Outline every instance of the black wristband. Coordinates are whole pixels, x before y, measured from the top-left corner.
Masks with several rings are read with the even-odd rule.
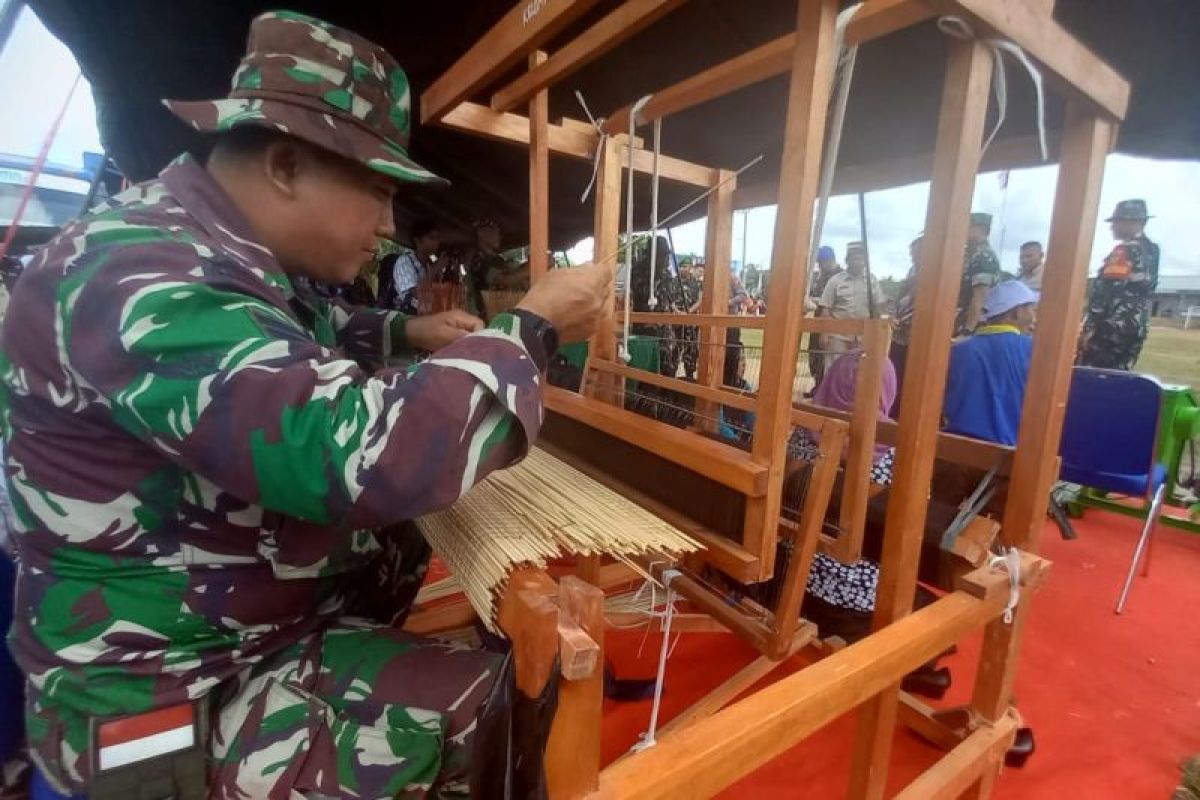
[[[519,308],[515,308],[509,312],[520,321],[520,335],[540,371],[545,371],[550,361],[557,354],[559,341],[558,334],[552,323],[534,312]]]

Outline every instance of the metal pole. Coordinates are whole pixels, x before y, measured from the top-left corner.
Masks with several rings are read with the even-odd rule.
[[[860,218],[860,235],[866,263],[865,269],[867,292],[868,313],[870,318],[875,319],[877,315],[875,307],[871,268],[865,205],[865,192],[858,192],[858,203]]]

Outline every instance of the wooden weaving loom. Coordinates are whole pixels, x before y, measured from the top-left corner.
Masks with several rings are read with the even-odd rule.
[[[799,0],[796,31],[657,92],[639,110],[644,124],[782,73],[790,82],[767,317],[726,316],[734,173],[652,153],[629,135],[630,106],[608,116],[602,137],[586,122],[548,119],[548,90],[687,0],[624,0],[574,38],[560,43],[562,31],[600,4],[598,0],[535,0],[518,4],[421,96],[421,120],[530,148],[530,272],[534,281],[548,269],[549,154],[598,162],[595,195],[595,260],[614,264],[618,255],[623,166],[709,191],[705,284],[699,314],[633,313],[633,323],[700,326],[702,359],[697,383],[634,368],[618,360],[614,302],[592,343],[581,394],[547,386],[543,442],[561,457],[703,543],[707,550],[687,558],[672,588],[759,649],[763,657],[673,723],[655,746],[600,770],[601,681],[596,671],[563,684],[547,762],[552,797],[710,797],[847,711],[858,708],[859,728],[848,792],[850,798],[882,798],[897,720],[948,751],[898,795],[907,799],[988,797],[1019,722],[1011,701],[1016,664],[1032,598],[1049,565],[1036,555],[1052,481],[1106,153],[1128,105],[1129,85],[1052,19],[1053,0],[867,0],[846,26],[845,43],[860,46],[943,14],[960,18],[980,37],[950,41],[937,135],[928,172],[931,183],[914,320],[898,424],[875,422],[878,382],[888,338],[886,322],[847,322],[803,317],[813,218],[834,66],[836,0]],[[1058,149],[1060,169],[1048,247],[1039,325],[1017,447],[1008,448],[942,434],[939,419],[974,181],[979,165],[995,53],[985,38],[1014,42],[1039,66],[1050,90],[1064,93],[1069,106]],[[911,610],[934,458],[985,469],[997,466],[1010,483],[999,531],[1004,543],[1021,550],[1020,600],[1010,625],[1001,618],[1010,596],[1008,575],[984,567],[961,576],[957,589],[917,612]],[[844,649],[821,647],[816,663],[736,702],[730,702],[791,652],[816,644],[817,632],[797,614],[811,555],[819,547],[847,562],[860,555],[872,445],[878,440],[897,447],[872,636]],[[522,690],[536,691],[550,672],[559,614],[573,616],[601,647],[604,628],[597,591],[572,578],[559,586],[535,569],[515,574],[501,602],[499,625],[514,641]],[[848,415],[793,402],[801,336],[810,332],[861,336],[865,348],[855,409]],[[900,692],[901,677],[981,626],[986,631],[972,702],[956,714],[936,713]],[[797,516],[782,513],[789,468],[786,444],[793,425],[819,431],[822,449]],[[723,385],[724,331],[762,329],[761,380],[747,393]],[[695,424],[680,429],[624,408],[634,381],[694,399]],[[774,609],[730,604],[707,583],[715,575],[747,584],[777,577],[782,588]],[[711,435],[719,407],[755,413],[748,450]],[[845,442],[845,475],[837,537],[824,536],[821,526]],[[592,558],[580,573],[593,584],[609,584],[610,569]],[[528,69],[505,86],[495,84],[523,61]],[[780,539],[791,542],[791,558],[775,564]]]

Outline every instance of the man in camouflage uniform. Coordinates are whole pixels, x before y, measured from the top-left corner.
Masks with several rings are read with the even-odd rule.
[[[703,274],[693,262],[680,267],[680,290],[683,304],[687,313],[698,313],[703,295]],[[689,380],[696,380],[699,358],[699,328],[695,326],[679,326],[682,342],[682,358],[685,376]]]
[[[984,299],[991,288],[1001,280],[1001,269],[998,257],[988,241],[993,216],[985,213],[971,213],[970,218],[963,272],[958,303],[958,315],[956,334],[969,335],[979,322]]]
[[[543,419],[538,378],[557,342],[584,338],[593,328],[609,277],[597,267],[555,271],[530,292],[522,306],[487,326],[461,311],[409,319],[395,312],[349,308],[296,293],[292,277],[337,285],[353,277],[392,228],[392,203],[397,187],[441,180],[408,158],[409,92],[406,76],[387,52],[351,32],[289,11],[258,16],[228,99],[167,103],[182,120],[219,137],[206,167],[186,157],[68,227],[40,253],[18,285],[5,327],[2,392],[7,474],[16,516],[17,610],[11,645],[27,679],[27,733],[33,758],[56,789],[72,793],[96,791],[90,723],[190,703],[211,711],[209,791],[215,797],[462,795],[470,788],[500,791],[512,774],[502,739],[509,727],[497,697],[508,691],[503,657],[410,636],[397,628],[421,579],[428,548],[403,521],[448,505],[487,474],[524,456]],[[437,352],[419,367],[365,372],[353,358],[377,362],[411,347]]]
[[[1148,331],[1149,299],[1157,286],[1160,248],[1145,235],[1144,228],[1149,217],[1145,201],[1140,199],[1121,200],[1109,220],[1114,237],[1119,242],[1106,258],[1090,289],[1078,360],[1080,365],[1132,371],[1139,356]]]

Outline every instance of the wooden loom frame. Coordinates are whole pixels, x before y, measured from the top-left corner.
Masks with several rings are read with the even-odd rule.
[[[569,785],[552,781],[555,796],[658,797],[712,795],[846,711],[862,706],[849,793],[854,799],[883,797],[893,732],[897,718],[951,751],[900,793],[903,798],[988,797],[1018,722],[1011,705],[1016,663],[1034,592],[1048,565],[1036,556],[1049,488],[1057,471],[1055,444],[1059,438],[1104,163],[1128,104],[1129,85],[1053,20],[1051,0],[868,0],[845,31],[848,44],[862,44],[943,13],[960,16],[981,36],[1012,40],[1043,68],[1048,83],[1068,96],[1042,300],[1046,313],[1039,324],[1017,448],[997,447],[938,433],[940,409],[973,184],[977,170],[994,54],[979,40],[950,42],[935,151],[914,327],[898,425],[879,425],[878,438],[897,444],[896,474],[887,518],[874,634],[728,707],[729,691],[649,749],[598,772],[598,687],[592,690],[591,712],[568,702],[559,708],[576,737]],[[717,565],[734,577],[761,580],[771,574],[786,431],[797,414],[790,397],[801,330],[834,331],[830,321],[802,319],[811,235],[798,221],[812,217],[830,82],[836,0],[800,0],[797,31],[656,93],[640,114],[649,121],[778,74],[792,75],[783,159],[779,203],[769,308],[778,314],[764,323],[764,363],[782,365],[759,386],[754,450],[737,458],[716,449],[720,444],[641,419],[594,399],[548,389],[546,408],[654,451],[761,501],[748,504],[744,546]],[[601,144],[595,219],[596,259],[612,257],[617,247],[621,168],[629,109],[618,111],[606,121],[607,140],[579,122],[548,123],[547,88],[676,7],[684,0],[628,0],[550,56],[537,49],[596,4],[596,0],[536,0],[516,7],[422,96],[421,119],[530,146],[531,273],[543,275],[547,266],[548,153],[589,159]],[[1011,626],[998,618],[1008,598],[1007,577],[982,570],[966,576],[958,589],[918,612],[910,613],[934,457],[985,467],[1001,458],[1011,483],[1000,531],[1005,543],[1024,550],[1021,600]],[[981,625],[986,633],[973,699],[959,726],[900,695],[900,677]],[[748,322],[716,313],[724,301],[717,265],[728,261],[733,182],[715,190],[709,202],[708,269],[702,313],[688,318],[714,343],[723,327]],[[703,187],[717,186],[729,173],[663,157],[659,175]],[[593,365],[619,379],[631,376],[614,367],[611,305],[592,352]],[[490,107],[468,101],[524,57],[530,69],[491,97]],[[706,365],[697,398],[732,405],[731,394],[713,385],[719,365]],[[652,155],[634,141],[633,169],[648,172]],[[563,774],[554,757],[561,742],[550,747],[550,774]],[[528,102],[529,118],[510,111]]]

